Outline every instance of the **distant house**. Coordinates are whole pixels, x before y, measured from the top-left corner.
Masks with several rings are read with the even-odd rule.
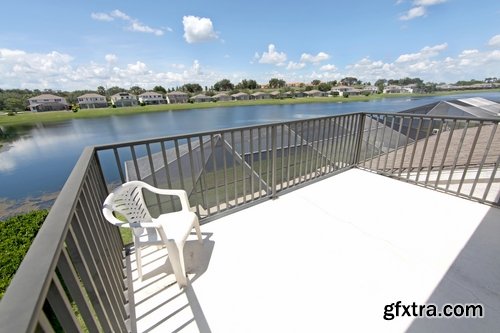
[[[408,84],[410,85],[403,86],[402,89],[404,93],[416,93],[418,89],[418,85],[416,84]]]
[[[238,93],[231,95],[232,99],[235,100],[249,100],[249,95],[245,93],[241,92],[239,93]]]
[[[271,97],[272,96],[268,93],[264,92],[257,92],[255,93],[250,95],[250,99],[259,100],[266,99],[270,99]]]
[[[50,94],[41,94],[43,95],[36,96],[28,99],[29,107],[30,111],[35,112],[55,111],[64,110],[69,110],[69,105],[65,98],[58,96]]]
[[[221,93],[214,95],[212,98],[217,101],[231,101],[232,97],[224,93]]]
[[[394,85],[391,85],[384,87],[383,92],[384,94],[399,93],[405,92],[401,86]]]
[[[188,94],[183,92],[178,91],[174,91],[174,92],[167,93],[166,96],[167,103],[172,104],[183,103],[187,103],[189,99],[189,98]]]
[[[111,96],[111,104],[117,107],[126,107],[135,106],[139,105],[137,100],[136,95],[128,93],[129,92],[121,92]]]
[[[348,95],[346,96],[355,96],[362,95],[364,91],[360,89],[354,88],[351,89],[346,92],[343,93],[346,94]]]
[[[305,91],[305,94],[309,97],[324,97],[328,96],[328,93],[317,90],[312,90],[308,91]]]
[[[278,91],[274,91],[270,93],[270,96],[275,99],[280,98],[282,97],[280,92]]]
[[[192,101],[197,103],[200,102],[210,102],[212,101],[212,97],[207,96],[203,94],[198,94],[198,95],[191,97],[191,99]]]
[[[292,92],[289,91],[285,92],[275,91],[270,93],[271,98],[276,98],[274,99],[283,98],[291,98],[293,96]]]
[[[99,94],[93,93],[88,93],[77,97],[79,107],[82,109],[104,108],[108,107],[108,103],[107,102],[106,97]]]
[[[363,86],[361,90],[364,92],[369,92],[370,94],[374,94],[378,93],[378,88],[377,86],[367,85],[368,86]]]
[[[353,88],[349,86],[345,86],[341,85],[342,86],[336,86],[331,88],[331,91],[332,95],[337,96],[345,96],[343,95],[349,91],[349,90],[353,89]]]
[[[309,96],[303,91],[298,91],[294,93],[294,96],[299,98]]]
[[[165,103],[165,99],[164,99],[162,94],[157,92],[152,91],[148,91],[143,93],[139,95],[138,96],[139,103],[148,105],[157,104],[163,104]]]

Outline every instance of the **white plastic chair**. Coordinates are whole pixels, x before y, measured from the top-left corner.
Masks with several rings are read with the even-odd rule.
[[[197,215],[191,210],[186,192],[182,190],[159,189],[141,181],[130,181],[118,187],[109,194],[103,205],[103,214],[109,222],[117,226],[132,228],[139,279],[142,280],[141,247],[151,245],[166,246],[171,264],[178,284],[182,287],[187,286],[187,281],[184,261],[183,248],[187,238],[194,226],[199,242],[202,243],[201,232]],[[156,218],[152,217],[145,203],[143,189],[159,195],[177,196],[180,200],[182,209],[176,212],[163,214]],[[118,220],[114,214],[116,212],[121,214],[127,221]]]

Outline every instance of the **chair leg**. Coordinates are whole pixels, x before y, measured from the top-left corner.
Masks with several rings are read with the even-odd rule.
[[[198,220],[196,220],[194,224],[194,227],[196,231],[198,239],[198,242],[202,244],[203,242],[201,232],[200,226]]]
[[[140,246],[135,245],[135,249],[136,261],[137,268],[139,279],[139,281],[142,281],[142,265],[141,250]]]
[[[187,279],[184,267],[183,249],[178,247],[174,240],[168,240],[166,243],[168,254],[176,279],[180,287],[184,287],[187,286]]]

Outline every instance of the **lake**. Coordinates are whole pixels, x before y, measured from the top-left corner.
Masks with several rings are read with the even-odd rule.
[[[500,93],[496,92],[410,98],[389,98],[366,102],[332,103],[231,107],[158,112],[153,113],[90,119],[76,119],[58,123],[38,124],[33,126],[5,127],[4,132],[14,133],[15,140],[6,144],[0,152],[0,220],[12,214],[42,207],[49,207],[66,180],[85,146],[143,139],[250,125],[309,118],[362,111],[375,112],[396,112],[441,100],[479,96],[500,102]]]

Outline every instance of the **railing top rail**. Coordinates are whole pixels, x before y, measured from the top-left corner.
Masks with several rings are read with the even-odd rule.
[[[69,177],[65,185],[56,200],[15,275],[0,304],[0,323],[2,323],[2,331],[9,332],[32,332],[36,327],[39,314],[41,310],[59,258],[69,226],[69,218],[76,205],[76,198],[82,186],[83,180],[94,152],[93,148],[85,148]]]

